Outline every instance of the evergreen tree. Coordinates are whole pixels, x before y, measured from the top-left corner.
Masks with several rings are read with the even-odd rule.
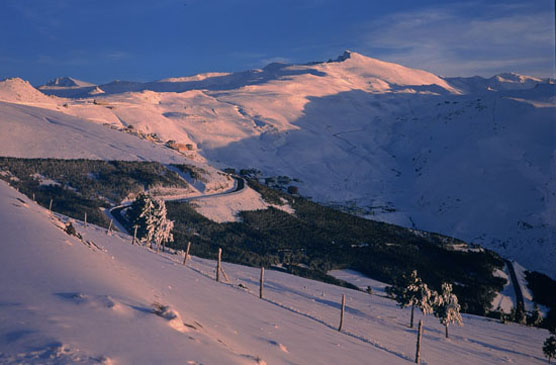
[[[551,359],[556,357],[556,336],[550,336],[550,337],[546,339],[543,345],[543,351],[544,355],[548,358],[548,362],[550,365]]]
[[[393,286],[388,288],[387,289],[388,294],[394,297],[394,298],[399,304],[401,308],[403,308],[411,306],[410,328],[413,328],[414,311],[415,307],[419,308],[425,314],[429,314],[433,312],[433,306],[437,292],[430,290],[426,284],[419,278],[416,270],[413,270],[409,276],[403,275],[400,281]]]
[[[147,194],[141,192],[136,198],[127,212],[127,216],[132,226],[136,225],[138,226],[137,233],[137,237],[139,240],[143,240],[148,236],[147,230],[148,224],[147,220],[148,212],[152,211],[153,205],[152,198]]]
[[[155,218],[155,229],[153,233],[153,240],[157,247],[157,251],[160,250],[161,243],[165,248],[165,242],[173,242],[173,236],[171,232],[174,226],[174,222],[166,218],[167,212],[165,204],[163,200],[154,200],[154,210],[153,214]]]
[[[456,323],[459,325],[463,324],[461,315],[460,314],[460,307],[457,296],[452,293],[452,285],[447,283],[442,283],[442,290],[441,294],[437,296],[434,306],[434,312],[435,316],[439,318],[441,323],[445,326],[445,337],[448,338],[448,327],[450,323]]]
[[[148,194],[142,193],[136,199],[133,203],[128,213],[128,217],[133,225],[138,225],[138,239],[148,241],[151,248],[153,241],[159,251],[160,245],[173,241],[173,236],[171,232],[175,223],[165,217],[167,213],[165,204],[163,200],[155,199]]]

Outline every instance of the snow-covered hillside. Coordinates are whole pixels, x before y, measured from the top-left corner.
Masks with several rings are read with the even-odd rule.
[[[0,244],[0,363],[55,364],[92,363],[115,364],[323,364],[412,363],[415,349],[416,331],[407,328],[409,310],[400,310],[390,299],[271,271],[265,272],[265,300],[258,299],[258,269],[223,264],[230,283],[218,283],[213,280],[215,262],[191,257],[186,268],[182,265],[183,255],[157,254],[144,247],[131,245],[131,237],[120,233],[107,235],[105,230],[90,225],[86,228],[79,222],[72,222],[83,237],[82,241],[63,232],[64,217],[52,215],[2,182],[0,186]],[[487,318],[464,315],[464,326],[451,328],[451,339],[444,339],[443,327],[431,316],[426,317],[422,349],[423,363],[483,364],[514,363],[544,364],[541,347],[548,331],[512,324],[503,325]],[[347,297],[346,313],[343,333],[337,332],[341,294]],[[371,282],[379,295],[383,284]]]
[[[67,96],[70,89],[73,99],[46,98],[51,103],[43,107],[99,124],[108,124],[116,128],[132,128],[147,134],[155,133],[162,141],[172,140],[189,147],[190,155],[219,167],[258,168],[267,176],[285,175],[302,180],[298,185],[300,193],[324,203],[353,207],[370,218],[450,235],[494,249],[506,257],[514,258],[527,267],[555,276],[556,200],[555,122],[556,110],[555,86],[551,81],[514,74],[501,74],[491,78],[442,78],[428,72],[381,61],[352,52],[347,52],[334,61],[301,65],[271,64],[262,69],[235,73],[216,73],[172,78],[146,83],[119,81],[97,86],[103,92],[91,97],[91,86],[45,87],[41,91],[52,95]],[[14,99],[13,92],[4,92],[0,83],[0,99],[20,103],[22,98]],[[12,128],[4,138],[16,140],[20,131]],[[0,117],[3,124],[9,114],[2,112]],[[4,103],[1,108],[14,108]],[[0,150],[5,155],[14,152]]]

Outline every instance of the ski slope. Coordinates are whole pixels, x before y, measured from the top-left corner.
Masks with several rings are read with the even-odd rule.
[[[145,364],[154,363],[177,364],[305,364],[328,363],[355,364],[371,363],[408,364],[413,361],[416,331],[407,328],[409,311],[400,309],[389,299],[301,278],[274,271],[266,271],[264,301],[258,298],[258,269],[223,263],[230,282],[217,283],[214,279],[215,262],[191,257],[186,268],[182,265],[183,255],[157,254],[147,248],[131,245],[131,237],[117,232],[108,236],[105,230],[91,225],[85,227],[79,222],[73,223],[87,244],[62,231],[64,217],[54,216],[2,182],[0,186],[0,234],[3,238],[0,244],[2,262],[0,272],[0,363],[53,364],[94,363],[115,364]],[[451,339],[444,339],[443,328],[434,317],[426,316],[422,352],[423,363],[484,364],[513,363],[544,364],[541,347],[548,331],[512,324],[503,325],[487,318],[464,315],[464,326],[450,329]],[[339,301],[343,293],[347,298],[344,332],[338,332]]]

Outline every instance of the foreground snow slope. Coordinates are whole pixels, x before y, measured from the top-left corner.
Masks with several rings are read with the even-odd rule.
[[[131,246],[129,236],[122,234],[106,235],[105,230],[92,226],[85,228],[78,222],[73,223],[86,239],[95,242],[89,246],[62,232],[58,219],[1,182],[0,191],[0,362],[48,364],[73,363],[140,364],[144,363],[187,364],[318,364],[411,363],[414,352],[415,331],[407,328],[409,312],[398,308],[388,299],[271,271],[266,272],[265,301],[257,297],[258,269],[223,264],[231,283],[214,282],[214,262],[193,257],[185,268],[181,256],[155,253],[143,247]],[[433,317],[426,317],[422,355],[425,363],[484,364],[508,363],[543,363],[541,345],[547,331],[511,324],[503,325],[481,317],[464,316],[465,327],[451,329],[451,338],[445,341],[442,328]],[[345,333],[337,332],[340,294],[347,294]],[[154,314],[152,309],[155,302],[171,307]]]

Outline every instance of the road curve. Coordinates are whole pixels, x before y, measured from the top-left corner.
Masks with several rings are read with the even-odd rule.
[[[237,194],[241,192],[245,189],[246,184],[244,179],[238,176],[232,175],[232,177],[235,181],[233,188],[227,191],[223,192],[207,194],[185,198],[167,198],[163,201],[173,201],[184,202],[188,201],[204,199],[226,195],[233,195]],[[122,232],[130,234],[125,228],[123,221],[124,219],[121,214],[122,210],[130,206],[133,202],[127,202],[127,203],[110,208],[105,209],[105,213],[109,218],[113,220],[115,227]]]

